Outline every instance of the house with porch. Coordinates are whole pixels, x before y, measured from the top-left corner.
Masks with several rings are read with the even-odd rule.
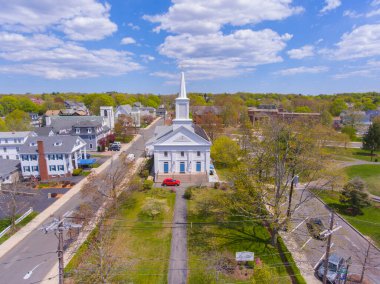
[[[86,142],[78,136],[64,135],[60,136],[29,137],[25,143],[20,148],[19,155],[20,153],[21,172],[24,178],[33,177],[39,177],[43,180],[45,180],[56,177],[72,176],[71,175],[74,169],[78,168],[79,164],[82,159],[86,159]]]
[[[194,125],[192,120],[189,116],[189,98],[187,98],[184,75],[182,72],[181,77],[181,84],[179,96],[176,99],[176,117],[173,121],[173,124],[169,126],[159,126],[155,128],[154,136],[146,144],[146,153],[154,157],[154,165],[155,181],[160,182],[169,177],[179,179],[183,182],[199,183],[208,182],[209,178],[210,162],[210,152],[211,142],[205,131],[197,125]]]

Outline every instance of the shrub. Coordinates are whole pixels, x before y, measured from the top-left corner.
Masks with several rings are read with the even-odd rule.
[[[149,175],[149,170],[145,169],[140,172],[140,176],[143,178],[147,178]]]
[[[83,170],[80,168],[76,169],[74,169],[72,175],[75,176],[79,176],[82,172]]]
[[[219,182],[215,182],[214,185],[214,189],[218,189],[220,185],[220,183]]]
[[[144,190],[148,190],[152,189],[153,185],[153,181],[151,180],[145,180],[143,184],[143,188]]]
[[[155,198],[147,197],[140,213],[142,216],[146,216],[149,217],[153,219],[161,215],[169,210],[169,208],[165,199],[159,199]]]
[[[183,196],[185,199],[190,200],[192,196],[192,188],[187,188],[185,191],[184,195]]]

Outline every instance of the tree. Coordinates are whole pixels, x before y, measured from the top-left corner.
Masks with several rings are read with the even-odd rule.
[[[150,125],[153,121],[154,120],[153,116],[149,115],[145,115],[141,117],[142,122],[147,125]]]
[[[0,103],[2,106],[4,110],[4,113],[5,115],[10,113],[15,110],[20,108],[20,104],[17,98],[13,96],[5,96],[0,99]]]
[[[339,116],[342,111],[347,109],[347,106],[343,99],[339,98],[338,98],[334,100],[330,108],[330,113],[334,116]]]
[[[333,119],[330,113],[326,110],[324,110],[323,112],[322,110],[321,117],[321,121],[322,125],[327,126],[331,126],[333,122]]]
[[[348,135],[351,140],[355,140],[356,138],[356,129],[354,127],[347,125],[345,126],[341,129],[341,132]]]
[[[115,124],[114,131],[117,140],[121,140],[122,142],[126,142],[129,137],[133,134],[134,130],[132,123],[133,123],[133,119],[129,116],[124,115],[120,115],[118,118],[118,119]]]
[[[222,121],[220,117],[215,114],[211,112],[206,112],[204,115],[200,116],[198,120],[197,119],[196,124],[200,125],[206,132],[212,141],[216,138],[216,134],[221,131],[222,125]]]
[[[371,154],[371,162],[372,160],[374,151],[380,150],[380,120],[374,120],[372,124],[370,126],[368,130],[368,131],[363,138],[363,149],[365,150],[369,150]]]
[[[10,131],[23,131],[30,130],[31,128],[31,123],[30,125],[31,120],[29,115],[23,111],[17,109],[8,114],[5,118],[5,122],[7,126]]]
[[[0,131],[7,131],[8,129],[3,119],[1,117],[0,119]]]
[[[226,136],[221,136],[216,139],[211,147],[211,156],[214,162],[223,166],[224,167],[231,167],[239,163],[240,148],[238,144],[230,138]]]
[[[311,107],[305,106],[299,106],[295,108],[294,112],[297,113],[310,113],[313,111],[309,108]]]
[[[353,215],[362,214],[361,209],[370,205],[370,202],[368,198],[368,194],[365,192],[366,188],[366,183],[361,179],[357,177],[351,180],[344,186],[340,196],[340,202],[350,206],[349,210]]]

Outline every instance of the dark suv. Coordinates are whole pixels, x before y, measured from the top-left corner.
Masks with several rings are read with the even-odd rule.
[[[338,279],[340,278],[341,270],[343,268],[344,264],[344,259],[336,254],[331,254],[328,259],[327,272],[326,277],[329,283],[337,283]],[[317,271],[317,274],[320,279],[323,279],[324,271],[325,271],[324,264],[324,260],[323,260],[320,265]]]
[[[317,218],[310,218],[306,223],[306,225],[310,235],[314,238],[320,240],[326,240],[326,238],[325,233],[327,232],[325,227],[321,219]]]

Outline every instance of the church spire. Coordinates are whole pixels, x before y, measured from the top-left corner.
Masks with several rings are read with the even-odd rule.
[[[180,91],[179,98],[187,98],[186,89],[185,81],[185,77],[184,72],[181,72],[181,76]]]

